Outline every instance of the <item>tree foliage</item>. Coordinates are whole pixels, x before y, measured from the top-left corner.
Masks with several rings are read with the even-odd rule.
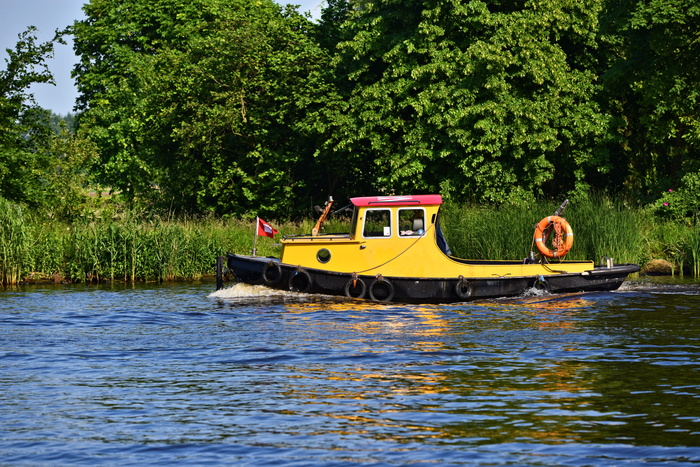
[[[495,2],[444,0],[385,1],[362,4],[348,24],[353,38],[341,44],[340,65],[352,64],[346,77],[354,84],[347,98],[347,115],[330,123],[336,129],[328,150],[358,155],[372,164],[372,171],[377,173],[376,188],[394,191],[438,191],[455,197],[495,201],[529,198],[538,194],[588,189],[590,176],[609,169],[606,154],[599,142],[606,139],[608,118],[592,98],[597,91],[596,75],[587,68],[596,46],[595,33],[600,5],[599,1]]]
[[[133,196],[188,210],[243,214],[253,211],[266,212],[292,208],[294,198],[304,197],[308,186],[314,185],[311,169],[314,144],[309,129],[304,123],[304,112],[322,105],[324,84],[320,77],[328,56],[308,37],[309,21],[292,9],[283,9],[271,1],[161,0],[155,2],[100,0],[86,6],[86,21],[75,23],[76,49],[82,60],[75,72],[82,99],[84,128],[102,149],[105,181]]]
[[[607,34],[610,44],[610,66],[603,75],[613,111],[618,117],[623,138],[620,148],[623,160],[628,164],[629,177],[625,181],[631,189],[653,197],[678,185],[686,174],[700,172],[700,47],[700,4],[693,0],[650,0],[643,2],[611,2],[605,16],[603,32]]]
[[[586,196],[591,189],[657,197],[673,183],[697,179],[700,126],[698,118],[700,7],[691,0],[649,0],[642,2],[598,0],[328,0],[318,23],[270,0],[92,0],[85,6],[86,20],[74,23],[75,46],[81,62],[74,68],[79,90],[80,132],[101,150],[100,179],[136,202],[190,211],[240,215],[257,213],[290,216],[313,200],[371,193],[439,192],[458,201],[528,201],[539,196]]]
[[[38,106],[29,90],[31,85],[39,83],[54,84],[53,77],[46,64],[46,60],[53,56],[54,42],[62,40],[59,32],[51,42],[37,43],[36,27],[30,27],[20,34],[14,49],[6,49],[5,69],[0,71],[0,196],[10,200],[37,205],[42,202],[45,189],[44,176],[49,159],[46,149],[49,144],[51,132],[49,128],[48,113]]]

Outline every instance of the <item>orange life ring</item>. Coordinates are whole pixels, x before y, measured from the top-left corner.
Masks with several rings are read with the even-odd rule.
[[[563,258],[570,250],[573,244],[574,235],[570,225],[564,218],[557,216],[549,216],[541,220],[536,226],[534,234],[534,240],[540,253],[546,257],[551,258]],[[556,233],[551,245],[556,249],[551,251],[545,244],[545,233],[553,227]]]

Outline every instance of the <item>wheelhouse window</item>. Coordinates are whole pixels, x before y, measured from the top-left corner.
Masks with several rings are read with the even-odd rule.
[[[405,209],[399,209],[398,213],[399,231],[399,237],[415,237],[425,235],[425,211],[421,208],[407,208]]]
[[[387,209],[367,209],[364,214],[364,218],[363,237],[367,238],[386,237],[391,237],[391,210]]]
[[[350,226],[350,234],[351,238],[355,238],[356,234],[356,229],[358,213],[358,208],[355,206],[353,210],[352,218]]]

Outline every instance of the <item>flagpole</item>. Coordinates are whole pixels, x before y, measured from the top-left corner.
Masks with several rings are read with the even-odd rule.
[[[256,256],[256,250],[258,234],[259,221],[259,217],[256,216],[256,222],[254,230],[254,244],[252,252],[252,256]]]

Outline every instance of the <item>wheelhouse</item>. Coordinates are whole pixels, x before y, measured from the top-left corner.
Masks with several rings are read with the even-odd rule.
[[[438,224],[438,212],[442,202],[441,195],[415,195],[411,196],[381,196],[352,198],[353,214],[349,233],[339,233],[283,237],[281,261],[285,263],[319,267],[338,272],[374,270],[377,265],[388,262],[399,253],[411,249],[411,253],[430,255],[438,249],[446,256],[450,253]],[[397,268],[404,262],[403,260],[393,263]]]
[[[354,210],[350,234],[351,238],[360,238],[365,240],[374,239],[407,238],[421,237],[425,235],[428,227],[434,225],[437,221],[437,211],[442,203],[441,195],[417,195],[415,196],[384,196],[353,198],[351,200]]]

